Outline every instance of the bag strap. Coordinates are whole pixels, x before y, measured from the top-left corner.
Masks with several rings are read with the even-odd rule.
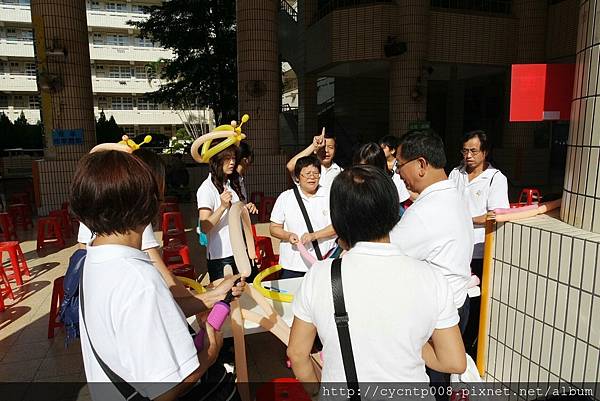
[[[93,345],[87,328],[87,324],[85,320],[85,307],[83,285],[83,266],[80,271],[80,278],[79,291],[80,305],[82,318],[86,332],[93,354],[104,372],[123,397],[128,401],[150,401],[149,398],[142,396],[137,390],[109,368],[100,357],[96,351]]]
[[[309,233],[314,233],[314,230],[310,221],[306,208],[302,199],[297,185],[293,185],[293,190],[303,216],[308,229]],[[320,250],[319,245],[317,240],[313,240],[312,243],[316,255],[318,260],[324,260]]]
[[[341,273],[341,265],[342,259],[334,259],[332,263],[331,280],[334,308],[334,317],[337,328],[343,362],[348,388],[354,390],[354,395],[349,399],[353,401],[360,401],[361,399],[359,392],[358,382],[349,329],[349,320],[345,305]]]

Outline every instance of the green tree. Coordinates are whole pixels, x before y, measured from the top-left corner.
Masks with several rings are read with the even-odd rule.
[[[0,148],[5,149],[10,148],[9,143],[10,145],[10,139],[13,132],[13,123],[6,114],[0,112]]]
[[[123,129],[119,127],[114,118],[114,116],[112,116],[107,120],[104,112],[102,110],[98,119],[96,122],[96,136],[98,144],[103,143],[110,143],[117,142],[121,140],[124,133]]]
[[[186,109],[207,106],[213,109],[218,123],[227,122],[237,117],[237,70],[235,1],[223,0],[172,0],[147,9],[150,17],[144,21],[129,21],[128,23],[138,28],[140,37],[149,39],[174,52],[176,57],[171,60],[162,60],[158,63],[150,63],[149,75],[159,76],[167,81],[158,90],[147,95],[157,102],[166,104],[178,109]]]

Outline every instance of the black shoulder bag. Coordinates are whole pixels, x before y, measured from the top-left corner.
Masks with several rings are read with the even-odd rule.
[[[349,400],[356,401],[361,401],[355,363],[353,355],[352,345],[349,330],[349,320],[345,305],[341,274],[341,265],[342,259],[336,259],[332,261],[331,280],[334,308],[334,317],[337,328],[343,362],[348,388],[353,390],[353,395]]]
[[[314,230],[310,221],[306,208],[302,199],[297,185],[293,185],[293,190],[303,216],[308,229],[309,233],[314,233]],[[318,260],[324,260],[320,250],[317,240],[313,240],[312,243],[316,255]]]

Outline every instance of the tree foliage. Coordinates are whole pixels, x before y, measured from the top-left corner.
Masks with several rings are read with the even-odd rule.
[[[235,1],[227,0],[173,0],[163,2],[162,6],[148,7],[149,19],[140,22],[129,21],[129,24],[139,28],[139,36],[160,43],[162,47],[170,49],[176,54],[173,60],[163,60],[159,70],[154,67],[154,73],[167,80],[157,91],[147,95],[158,102],[165,103],[175,108],[184,109],[207,106],[213,109],[218,123],[236,118],[237,110],[237,70]]]
[[[124,131],[123,129],[119,127],[114,118],[114,116],[112,116],[107,120],[104,112],[102,110],[96,123],[96,138],[98,144],[103,143],[112,143],[119,142],[122,138]]]
[[[12,149],[16,148],[31,149],[40,149],[44,146],[42,125],[38,122],[36,125],[29,124],[23,112],[20,115],[13,123],[4,113],[0,113],[0,149]]]

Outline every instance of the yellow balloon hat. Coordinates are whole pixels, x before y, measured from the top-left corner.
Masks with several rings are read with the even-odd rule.
[[[242,131],[242,126],[250,119],[249,115],[243,114],[240,125],[238,125],[236,121],[232,121],[231,124],[218,126],[210,133],[203,135],[196,139],[192,145],[191,150],[192,157],[199,163],[208,163],[213,156],[230,146],[233,145],[239,146],[240,142],[247,137]],[[216,139],[224,139],[224,140],[211,148],[211,142]]]
[[[129,146],[132,150],[136,150],[140,148],[141,145],[148,143],[152,140],[152,136],[148,135],[145,136],[143,141],[139,144],[137,144],[131,139],[129,139],[128,135],[122,135],[122,140],[117,143]]]

